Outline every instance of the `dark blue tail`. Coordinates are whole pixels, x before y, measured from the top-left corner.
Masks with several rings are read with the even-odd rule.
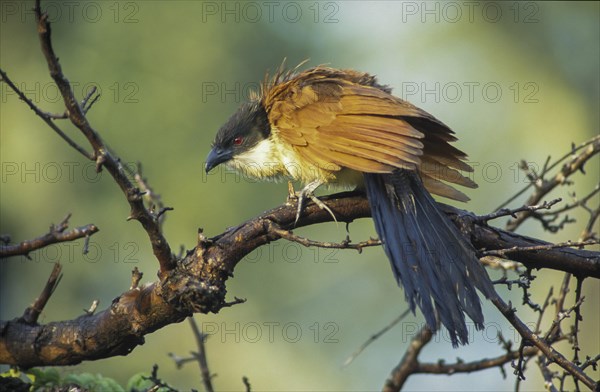
[[[405,296],[413,313],[416,304],[421,310],[429,327],[435,332],[438,328],[438,321],[447,328],[454,346],[468,343],[468,332],[465,322],[465,312],[473,321],[477,329],[482,329],[484,320],[476,288],[488,299],[497,296],[485,270],[475,255],[474,249],[447,217],[438,208],[432,197],[427,191],[416,173],[408,170],[398,170],[390,174],[364,174],[366,188],[376,229],[379,235],[397,280],[404,288]]]

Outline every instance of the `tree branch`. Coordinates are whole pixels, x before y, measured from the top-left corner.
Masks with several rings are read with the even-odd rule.
[[[165,325],[181,321],[194,312],[216,312],[230,304],[225,301],[226,282],[241,259],[258,247],[279,239],[281,232],[273,229],[289,230],[295,226],[296,206],[292,204],[284,204],[215,237],[208,239],[201,235],[197,246],[187,254],[179,264],[160,281],[127,291],[114,300],[110,308],[90,316],[85,315],[74,320],[50,323],[45,325],[26,325],[16,320],[0,322],[0,362],[25,366],[77,364],[82,361],[126,354],[143,341],[143,336]],[[572,272],[578,276],[600,277],[600,253],[570,248],[544,250],[540,252],[507,253],[506,258],[522,262],[527,268],[549,268]],[[511,233],[476,222],[475,214],[439,204],[476,246],[491,249],[502,249],[517,246],[532,246],[546,243],[542,241]],[[322,198],[334,213],[338,221],[349,223],[357,219],[370,216],[370,207],[364,194],[353,192],[345,192]],[[329,213],[310,202],[295,227],[300,227],[333,221]],[[82,341],[82,346],[74,345],[74,341]]]
[[[593,156],[600,152],[600,136],[597,136],[590,140],[590,144],[585,147],[580,153],[572,157],[570,161],[563,165],[560,171],[549,180],[544,180],[542,175],[535,182],[535,190],[525,203],[527,205],[534,205],[539,203],[541,199],[547,195],[551,191],[558,186],[564,184],[570,176],[580,170],[583,172],[584,164]],[[507,230],[512,231],[516,230],[521,224],[525,220],[532,215],[533,211],[525,211],[520,213],[517,217],[507,223]]]
[[[596,382],[584,373],[580,367],[565,358],[561,353],[557,351],[543,339],[533,332],[516,316],[516,312],[510,304],[506,304],[500,297],[491,300],[505,317],[515,328],[524,340],[523,342],[537,347],[547,358],[556,363],[591,389],[593,390],[598,386]]]
[[[200,330],[198,326],[193,317],[188,317],[198,348],[198,353],[192,353],[194,357],[197,361],[199,365],[201,373],[203,383],[206,392],[215,392],[212,383],[212,378],[213,376],[210,372],[206,355],[205,341],[206,337]]]
[[[48,233],[32,240],[27,240],[15,245],[0,244],[0,258],[2,258],[19,255],[27,255],[31,252],[49,245],[61,242],[73,241],[85,237],[92,235],[100,230],[95,225],[91,224],[73,229],[65,232],[68,227],[68,221],[71,215],[69,214],[57,225],[51,225]]]
[[[551,165],[550,162],[551,156],[548,156],[541,173],[537,178],[543,177],[547,173],[562,162],[577,152],[587,147],[592,144],[596,141],[597,137],[591,139],[584,142],[577,146],[573,143],[571,147],[571,150],[553,163]],[[509,204],[525,192],[535,184],[535,181],[531,181],[523,188],[500,205],[496,210],[500,210],[501,209]]]
[[[41,44],[42,51],[46,59],[51,76],[57,85],[62,96],[71,122],[87,139],[94,151],[93,159],[96,163],[96,168],[99,172],[102,167],[106,168],[127,198],[131,208],[131,218],[139,221],[149,236],[153,251],[160,265],[160,271],[163,276],[175,266],[175,258],[172,254],[168,243],[160,230],[159,217],[154,216],[144,205],[142,197],[143,193],[137,188],[132,183],[128,178],[119,158],[115,157],[104,143],[102,139],[87,120],[85,111],[76,99],[68,79],[64,75],[58,59],[52,46],[51,39],[51,30],[47,14],[41,12],[40,0],[36,0],[34,11],[36,16],[38,32]]]
[[[434,363],[419,363],[413,373],[442,374],[468,373],[472,372],[501,366],[514,360],[519,358],[521,354],[519,351],[510,351],[502,355],[492,358],[483,358],[483,359],[471,362],[459,362],[448,364],[442,362]],[[536,355],[539,351],[536,347],[526,347],[521,355],[529,357]]]
[[[425,326],[414,336],[401,361],[393,370],[391,374],[384,384],[383,392],[396,392],[400,390],[410,375],[413,374],[419,365],[418,361],[418,357],[422,349],[428,344],[432,337],[432,331]]]
[[[141,175],[141,170],[130,179],[127,171],[87,120],[86,113],[96,100],[91,92],[78,102],[53,50],[48,16],[41,12],[40,1],[36,0],[35,11],[40,42],[52,77],[60,91],[66,107],[65,114],[53,115],[43,111],[33,104],[1,70],[2,78],[28,106],[70,145],[89,159],[95,161],[97,170],[107,169],[126,197],[131,209],[130,218],[138,220],[148,235],[161,272],[158,281],[140,286],[141,272],[133,270],[130,288],[114,300],[109,308],[98,313],[87,312],[75,319],[39,325],[36,320],[56,285],[60,271],[53,273],[41,295],[22,317],[9,321],[0,321],[0,362],[27,367],[42,365],[71,365],[84,361],[127,354],[144,341],[144,336],[168,324],[179,322],[196,312],[217,312],[242,300],[226,301],[226,283],[241,259],[258,247],[283,238],[309,246],[349,248],[360,250],[366,246],[378,245],[375,239],[351,245],[349,239],[338,244],[315,241],[297,236],[288,230],[293,228],[332,221],[331,214],[312,203],[308,204],[300,220],[295,223],[297,209],[295,203],[285,204],[210,239],[200,233],[197,246],[182,258],[175,257],[161,231],[161,217],[167,209]],[[586,277],[600,278],[600,253],[563,247],[488,226],[488,221],[506,212],[500,211],[480,218],[472,213],[441,205],[443,209],[475,246],[490,254],[495,254],[521,263],[529,269],[551,268],[573,274],[580,282]],[[505,355],[464,364],[419,364],[417,355],[431,339],[433,333],[425,327],[414,337],[402,360],[391,374],[384,387],[386,391],[398,391],[410,375],[416,372],[445,372],[472,371],[503,364],[517,357],[520,363],[536,353],[540,356],[540,367],[546,379],[553,377],[545,365],[553,361],[590,388],[598,387],[582,370],[587,366],[596,366],[597,359],[588,359],[582,367],[577,366],[578,356],[571,362],[553,348],[554,336],[540,337],[537,330],[533,332],[516,316],[515,311],[500,298],[493,302],[524,338],[518,351],[508,351]],[[533,207],[549,192],[578,170],[583,170],[584,163],[600,151],[600,136],[572,151],[579,151],[549,182],[542,178],[555,164],[549,167],[547,162],[535,186],[535,191],[517,217],[508,224],[513,231],[539,208],[550,208],[548,204]],[[356,219],[371,216],[368,200],[360,193],[342,193],[323,198],[339,222],[350,223]],[[88,153],[57,127],[53,120],[67,117],[86,138],[93,149],[93,154]],[[590,211],[590,225],[598,218],[598,210]],[[580,299],[579,294],[574,313],[579,317]],[[208,366],[203,366],[203,375],[210,381]],[[22,246],[16,250],[26,254],[28,246]],[[149,199],[150,208],[144,204],[144,198]],[[244,381],[246,388],[250,390],[249,382]],[[38,248],[49,244],[42,241]],[[158,380],[155,369],[152,377]]]
[[[52,271],[39,297],[25,311],[21,319],[24,322],[28,324],[35,324],[48,301],[50,297],[53,293],[61,279],[61,273],[62,267],[60,263],[55,263]]]

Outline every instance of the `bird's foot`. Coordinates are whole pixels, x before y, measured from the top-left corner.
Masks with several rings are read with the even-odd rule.
[[[297,194],[298,204],[296,217],[294,225],[296,225],[301,215],[306,199],[309,198],[321,209],[327,211],[333,218],[337,224],[337,220],[331,209],[322,201],[314,195],[314,191],[323,183],[319,181],[314,181],[309,183]],[[288,185],[289,189],[293,190],[290,182]]]

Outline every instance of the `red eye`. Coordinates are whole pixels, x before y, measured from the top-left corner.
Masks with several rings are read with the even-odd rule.
[[[243,141],[243,138],[241,137],[237,137],[233,139],[233,144],[236,145],[241,145]]]

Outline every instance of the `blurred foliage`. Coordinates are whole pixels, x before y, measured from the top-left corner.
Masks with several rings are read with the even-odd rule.
[[[0,374],[0,378],[16,378],[30,384],[29,390],[32,392],[38,392],[64,390],[71,390],[72,387],[78,387],[85,391],[101,391],[122,392],[126,390],[132,392],[153,390],[157,392],[165,392],[171,390],[158,384],[154,381],[164,382],[155,378],[146,372],[139,373],[132,376],[127,383],[127,387],[123,388],[113,379],[104,376],[100,374],[84,373],[72,373],[61,377],[60,373],[54,368],[33,368],[23,372],[12,369],[4,373]]]
[[[102,93],[88,118],[120,157],[131,165],[140,160],[151,185],[174,210],[168,214],[164,230],[174,249],[194,247],[198,226],[210,237],[284,201],[285,184],[257,183],[222,170],[206,177],[202,165],[215,132],[269,69],[273,70],[285,57],[293,65],[309,57],[310,63],[369,71],[394,88],[394,92],[433,114],[457,131],[459,148],[469,152],[480,188],[469,192],[469,210],[487,214],[527,183],[517,166],[521,158],[541,167],[549,154],[556,158],[569,150],[571,142],[580,143],[599,132],[599,3],[546,2],[212,2],[168,1],[66,2],[47,2],[53,26],[54,47],[78,97],[94,84]],[[256,251],[240,264],[228,286],[229,295],[248,298],[248,302],[212,315],[196,315],[200,325],[213,333],[207,343],[209,363],[218,390],[241,390],[244,374],[258,390],[357,390],[378,388],[401,356],[409,338],[423,320],[419,314],[383,337],[346,369],[340,367],[348,355],[369,336],[406,308],[402,291],[397,288],[381,249],[368,249],[361,253],[307,249],[280,241]],[[0,233],[9,233],[15,242],[38,236],[71,211],[71,226],[95,223],[101,231],[92,237],[89,255],[81,255],[82,243],[62,244],[31,254],[32,260],[14,258],[0,262],[0,316],[4,319],[18,317],[40,291],[55,261],[64,263],[64,277],[39,322],[75,318],[97,298],[102,309],[130,285],[130,270],[136,265],[151,282],[158,268],[143,230],[134,222],[127,222],[128,208],[124,198],[106,173],[96,175],[93,168],[63,142],[2,84],[0,108],[0,148],[2,167]],[[39,49],[30,1],[2,1],[0,65],[43,110],[61,112],[63,108]],[[166,380],[176,380],[179,389],[200,388],[200,376],[195,365],[177,371],[166,352],[184,354],[195,348],[187,323],[158,330],[130,355],[59,369],[61,376],[82,372],[101,373],[124,385],[131,375],[158,363]],[[516,340],[515,331],[487,304],[485,333],[474,334],[474,343],[456,352],[446,340],[427,347],[422,357],[431,361],[459,356],[465,360],[500,352],[495,332]],[[513,386],[513,379],[503,380],[498,370],[488,370],[484,376],[412,377],[407,389],[502,389]],[[590,353],[599,353],[597,304],[589,301],[583,304],[582,347]],[[585,214],[578,213],[578,222],[555,235],[544,232],[535,221],[522,226],[521,233],[557,242],[579,237]],[[596,184],[600,172],[597,159],[560,195],[570,201],[569,191],[582,196]],[[314,239],[341,240],[346,234],[343,225],[326,224],[297,231]],[[543,270],[534,283],[534,300],[542,302],[550,285],[559,285],[562,274]],[[358,241],[375,235],[370,219],[350,225],[351,239]],[[584,296],[593,299],[600,295],[599,281],[585,281]],[[532,369],[523,387],[535,389],[541,385],[537,369]],[[83,141],[65,121],[60,123],[76,140]],[[519,304],[519,292],[501,294]]]

